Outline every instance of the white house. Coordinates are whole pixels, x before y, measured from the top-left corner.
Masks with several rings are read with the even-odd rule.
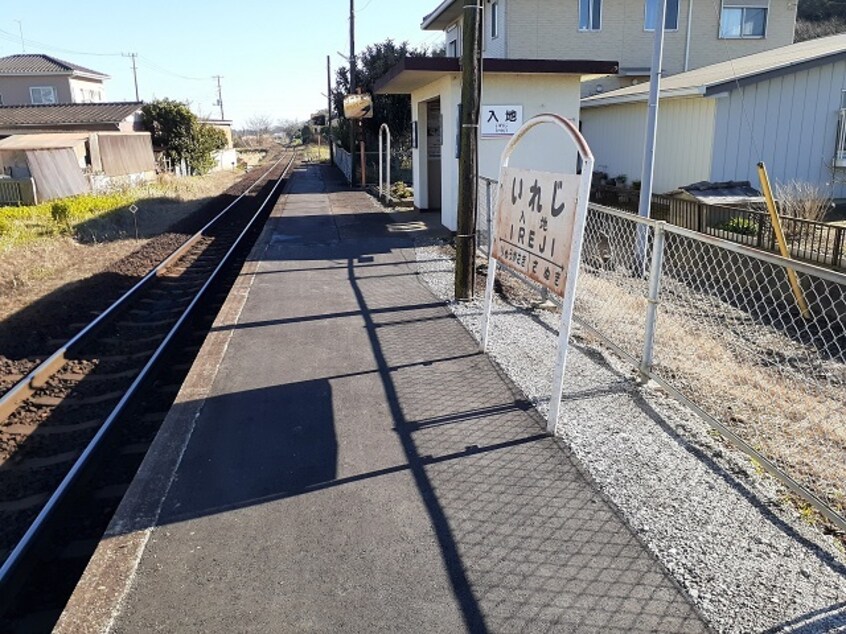
[[[846,198],[846,33],[791,45],[671,76],[662,81],[656,154],[654,188],[657,194],[698,181],[757,181],[757,162],[765,161],[772,180],[780,183],[795,180],[826,186],[834,198]],[[644,148],[648,83],[582,99],[582,131],[596,155],[596,169],[612,176],[625,175],[631,180],[640,178]]]
[[[454,231],[457,223],[461,74],[457,58],[405,58],[376,84],[376,92],[384,94],[410,94],[415,142],[412,149],[414,204],[419,209],[441,211],[441,222]],[[576,121],[579,115],[580,79],[583,74],[616,71],[616,61],[491,59],[484,62],[479,152],[479,176],[494,179],[498,178],[501,153],[510,137],[524,121],[539,113],[554,112]],[[519,147],[512,160],[514,166],[552,171],[574,171],[577,152],[562,131],[541,127],[532,130]]]

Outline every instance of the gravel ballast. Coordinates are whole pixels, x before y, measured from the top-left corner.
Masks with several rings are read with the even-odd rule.
[[[565,440],[605,495],[617,505],[632,527],[685,589],[714,629],[720,632],[846,632],[846,568],[842,551],[835,541],[802,521],[797,512],[776,502],[780,493],[772,480],[757,473],[750,461],[715,438],[706,423],[659,389],[637,384],[635,371],[574,322],[557,433]],[[519,309],[497,297],[494,305],[488,352],[546,417],[557,341],[558,312]],[[437,297],[444,299],[469,331],[478,338],[482,301],[455,303],[453,297],[453,264],[442,246],[417,247],[418,272]]]

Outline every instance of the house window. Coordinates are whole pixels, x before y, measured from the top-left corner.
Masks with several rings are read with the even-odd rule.
[[[498,38],[499,32],[498,1],[493,1],[490,6],[490,18],[491,22],[490,27],[490,35],[491,39]]]
[[[644,23],[644,30],[649,31],[654,31],[660,9],[659,0],[645,0]],[[679,10],[679,0],[667,0],[665,21],[664,30],[678,30]]]
[[[56,104],[56,98],[54,87],[49,86],[47,87],[30,87],[31,103],[36,105],[45,104]]]
[[[458,46],[458,28],[454,25],[446,30],[447,44],[447,55],[450,57],[458,57],[459,53]]]
[[[766,26],[768,14],[768,0],[723,0],[720,21],[720,38],[729,39],[764,38],[766,34]]]
[[[846,91],[841,91],[841,101],[838,120],[837,131],[837,138],[835,152],[835,167],[846,167]]]
[[[579,31],[599,31],[601,27],[601,8],[602,0],[579,0]]]

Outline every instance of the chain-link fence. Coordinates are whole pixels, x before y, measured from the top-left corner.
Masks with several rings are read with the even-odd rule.
[[[846,275],[778,257],[748,247],[614,209],[591,205],[587,217],[575,311],[576,319],[694,410],[740,449],[842,529],[846,530]],[[489,220],[495,207],[496,183],[480,181],[479,247],[487,254]],[[795,270],[797,285],[792,285],[787,270]]]

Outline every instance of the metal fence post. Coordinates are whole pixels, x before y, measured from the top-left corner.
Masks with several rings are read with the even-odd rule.
[[[654,349],[654,339],[656,330],[657,314],[660,290],[660,280],[663,266],[665,239],[665,222],[659,221],[655,225],[649,282],[649,293],[645,327],[645,333],[643,353],[639,370],[642,380],[646,381],[653,365]]]

